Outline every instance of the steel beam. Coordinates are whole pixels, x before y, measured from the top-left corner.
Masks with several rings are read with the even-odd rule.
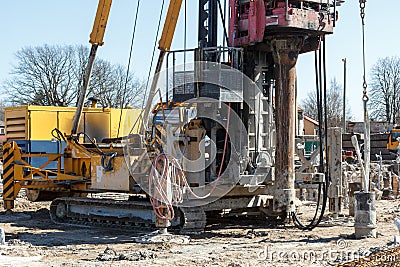
[[[329,206],[329,210],[332,214],[334,219],[337,219],[342,212],[342,200],[344,196],[344,192],[342,174],[342,150],[342,129],[338,127],[328,128],[328,148],[329,160],[328,165],[329,171],[332,181],[330,185],[328,190]]]

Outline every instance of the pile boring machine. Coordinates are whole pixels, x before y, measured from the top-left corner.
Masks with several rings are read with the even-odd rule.
[[[171,51],[171,46],[183,0],[170,0],[163,31],[159,43],[160,52],[151,86],[147,95],[147,103],[136,121],[127,115],[123,123],[125,136],[95,140],[85,132],[79,132],[86,93],[97,48],[103,44],[103,37],[112,0],[100,0],[90,41],[92,47],[73,122],[68,134],[56,128],[52,133],[62,149],[61,153],[31,153],[23,150],[10,137],[4,147],[3,197],[5,209],[12,210],[19,191],[23,188],[36,196],[34,200],[52,200],[50,207],[51,219],[57,223],[111,226],[177,228],[186,233],[196,233],[204,230],[208,216],[257,216],[266,220],[283,221],[291,217],[300,228],[309,229],[318,224],[325,208],[329,182],[324,168],[315,168],[319,159],[320,166],[325,161],[322,134],[319,141],[321,148],[308,160],[301,151],[297,134],[296,81],[296,63],[300,54],[321,49],[325,36],[332,33],[337,17],[336,7],[343,1],[315,0],[228,0],[228,9],[221,0],[208,0],[188,1],[198,5],[198,48]],[[319,206],[322,200],[321,217],[316,214],[309,225],[303,225],[298,215],[300,192],[311,190],[325,196],[316,198]],[[92,197],[93,193],[124,193],[130,196],[126,200]],[[29,159],[39,157],[47,159],[39,166],[34,166]],[[295,154],[303,164],[295,169]],[[101,127],[101,121],[99,125],[86,125],[86,129]],[[54,169],[45,168],[52,162],[58,166]],[[129,130],[140,124],[140,131],[134,132]],[[221,32],[225,37],[218,41]]]

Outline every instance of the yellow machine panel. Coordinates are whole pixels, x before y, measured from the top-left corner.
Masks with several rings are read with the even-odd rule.
[[[71,133],[72,119],[76,109],[72,107],[55,107],[33,106],[23,106],[19,107],[5,108],[5,118],[6,136],[7,140],[53,140],[51,132],[54,128],[58,128],[63,133]],[[79,127],[79,131],[85,131],[91,138],[95,138],[99,142],[105,138],[113,138],[125,136],[130,133],[137,133],[141,123],[137,123],[132,132],[130,131],[137,120],[141,111],[140,109],[123,109],[123,110],[107,108],[84,108],[81,122]],[[118,128],[121,119],[120,131],[118,135]]]
[[[121,122],[120,129],[118,129],[119,127],[119,118],[121,114],[121,110],[116,109],[112,109],[110,110],[111,114],[111,118],[117,118],[111,120],[111,135],[120,137],[122,136],[126,136],[130,134],[138,133],[140,129],[141,125],[141,120],[139,119],[142,111],[141,109],[123,109],[122,112]]]
[[[51,122],[55,122],[57,127],[57,112],[40,111],[36,111],[34,112],[30,112],[28,122],[30,131],[28,132],[29,134],[29,139],[32,140],[45,140],[49,138],[48,133],[52,133],[50,132],[55,128],[53,123]]]
[[[56,113],[58,114],[57,123],[58,129],[63,133],[68,133],[68,135],[71,131],[72,120],[75,113],[68,110],[60,110]],[[79,132],[83,131],[83,127],[82,124],[83,124],[82,122],[79,128]]]
[[[107,172],[102,166],[101,161],[101,157],[96,158],[98,159],[93,159],[91,169],[91,189],[115,190],[118,191],[129,191],[129,171],[125,161],[124,157],[118,157],[114,158],[113,163],[113,170]]]

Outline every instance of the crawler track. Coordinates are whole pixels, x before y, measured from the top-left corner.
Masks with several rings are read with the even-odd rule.
[[[145,199],[132,201],[95,198],[77,198],[68,197],[55,199],[51,204],[50,209],[50,216],[53,223],[69,225],[108,227],[115,227],[142,230],[156,229],[155,222],[155,216],[150,202]],[[187,209],[179,208],[176,213],[176,217],[171,222],[171,226],[176,229],[180,229],[182,233],[198,233],[204,231],[206,223],[206,217],[205,212],[199,209]]]

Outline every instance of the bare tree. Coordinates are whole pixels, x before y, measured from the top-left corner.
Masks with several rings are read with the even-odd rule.
[[[81,46],[55,46],[46,45],[37,47],[27,47],[20,50],[16,53],[17,63],[13,68],[10,78],[3,87],[5,92],[10,95],[10,98],[13,104],[21,105],[22,104],[64,106],[75,105],[79,89],[82,85],[83,81],[83,76],[87,62],[87,57],[89,53],[88,48]],[[133,73],[129,73],[127,78],[127,69],[119,65],[114,65],[107,61],[99,59],[96,60],[88,92],[88,96],[95,96],[103,106],[112,107],[125,107],[126,105],[138,103],[141,95],[141,88],[143,83],[136,78]]]
[[[327,104],[327,111],[328,127],[337,127],[341,126],[342,122],[343,112],[343,90],[341,85],[337,81],[334,77],[330,82],[330,86],[327,92],[326,98]],[[314,119],[318,120],[318,113],[317,96],[315,91],[309,93],[305,99],[301,102],[301,106],[304,110],[304,113],[308,116]],[[349,105],[346,105],[346,120],[352,119],[351,118]]]
[[[112,65],[108,62],[103,60],[97,60],[97,61],[94,67],[90,90],[89,94],[99,99],[100,102],[103,106],[123,108],[128,105],[135,107],[141,107],[142,99],[144,83],[135,77],[133,73],[127,73],[127,69],[120,65]]]
[[[71,46],[65,46],[65,47],[44,45],[39,47],[27,47],[20,50],[15,54],[18,62],[11,73],[12,78],[6,82],[6,88],[7,92],[11,93],[11,101],[18,104],[51,105],[67,105],[71,103],[76,96],[76,78],[73,71],[75,66],[74,56],[74,48]]]
[[[1,100],[0,101],[0,121],[4,121],[5,119],[5,108],[7,107],[7,103],[5,101]]]
[[[318,112],[317,99],[316,92],[309,92],[306,98],[302,100],[301,104],[300,102],[300,107],[304,110],[304,114],[316,120],[318,120]]]
[[[386,57],[377,61],[373,67],[371,73],[371,82],[370,86],[371,98],[370,106],[372,110],[371,115],[372,119],[388,121],[392,123],[396,123],[396,118],[399,117],[400,109],[400,57]]]

